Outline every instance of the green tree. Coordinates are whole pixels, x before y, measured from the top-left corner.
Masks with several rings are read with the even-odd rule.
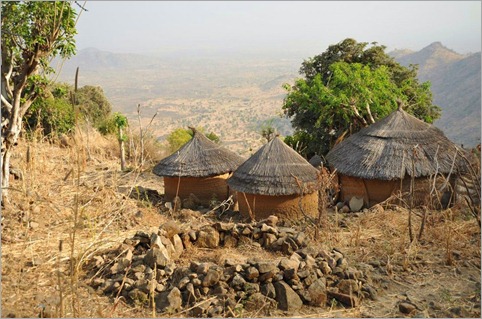
[[[167,140],[169,144],[169,148],[171,152],[175,152],[177,150],[186,143],[193,137],[193,132],[191,129],[177,128],[167,136]],[[220,138],[213,132],[204,135],[211,140],[216,143],[220,143]],[[204,130],[201,126],[201,128],[196,128],[197,131],[204,134]]]
[[[78,108],[84,119],[88,120],[94,127],[99,128],[99,125],[110,115],[112,108],[111,104],[106,97],[103,90],[100,86],[93,86],[87,85],[77,90],[75,94],[75,104]]]
[[[359,43],[352,39],[346,39],[336,45],[332,45],[323,53],[304,61],[299,72],[305,77],[297,80],[293,86],[288,85],[284,86],[288,93],[284,100],[283,109],[285,115],[291,118],[295,133],[286,140],[289,145],[302,144],[306,147],[305,154],[308,158],[314,154],[326,154],[337,140],[347,136],[381,119],[397,108],[396,100],[401,99],[406,106],[406,111],[427,122],[431,123],[440,116],[440,108],[432,104],[432,95],[429,82],[421,83],[416,79],[417,71],[416,66],[403,67],[384,52],[386,47],[374,43],[369,47],[367,42]]]
[[[2,60],[1,73],[1,100],[2,184],[2,203],[7,200],[9,182],[10,158],[12,149],[18,142],[18,138],[22,128],[22,119],[48,82],[47,75],[54,71],[49,66],[49,61],[56,56],[67,58],[75,53],[75,43],[74,36],[76,32],[75,24],[76,13],[69,2],[59,1],[55,2],[31,1],[18,2],[2,1],[1,6],[1,56]]]
[[[267,142],[270,142],[276,135],[276,129],[273,124],[274,120],[275,119],[271,119],[266,121],[261,125],[260,130],[260,132],[261,136],[267,140]]]
[[[211,133],[205,134],[207,138],[214,142],[215,143],[220,143],[220,139],[218,135],[213,132],[209,132]]]
[[[117,135],[120,148],[120,150],[121,170],[124,171],[125,169],[125,148],[124,144],[127,139],[127,136],[123,134],[123,129],[127,128],[128,122],[127,118],[123,114],[116,112],[113,115],[113,120],[114,124],[118,131]]]
[[[60,134],[70,132],[75,127],[75,118],[73,108],[68,97],[69,87],[67,84],[57,84],[51,89],[47,90],[34,101],[24,117],[24,123],[26,126],[27,130],[33,130],[39,127],[42,129],[44,135],[50,135],[54,133]]]
[[[88,121],[97,129],[104,134],[110,133],[115,134],[117,130],[114,117],[111,113],[111,105],[104,93],[101,87],[85,86],[79,89],[74,93],[74,87],[66,83],[53,83],[34,101],[24,117],[24,122],[28,129],[33,129],[40,125],[45,135],[56,133],[66,133],[75,129],[75,115],[78,111],[77,121]]]

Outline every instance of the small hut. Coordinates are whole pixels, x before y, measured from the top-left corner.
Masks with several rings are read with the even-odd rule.
[[[273,214],[277,215],[280,219],[295,220],[303,217],[303,213],[313,215],[317,212],[318,204],[318,192],[316,191],[317,171],[309,162],[282,141],[279,137],[276,137],[262,147],[239,167],[228,180],[228,185],[237,192],[238,203],[241,214],[246,217],[251,216],[250,211],[256,219],[261,219]],[[300,204],[303,208],[303,212],[300,208]]]
[[[244,161],[242,157],[216,144],[210,140],[203,134],[198,132],[192,127],[193,135],[192,139],[171,155],[160,161],[153,169],[153,173],[164,178],[165,197],[166,201],[173,201],[176,195],[182,200],[189,198],[192,192],[202,205],[208,205],[214,199],[222,201],[229,197],[229,190],[226,180],[237,167]]]
[[[337,169],[341,192],[341,200],[348,201],[354,196],[363,197],[365,206],[370,207],[387,199],[396,192],[400,190],[405,193],[410,191],[411,178],[413,175],[415,182],[414,205],[424,205],[429,200],[434,177],[439,176],[435,184],[439,189],[441,185],[448,186],[444,179],[438,174],[450,175],[450,184],[453,188],[458,170],[463,169],[464,164],[460,156],[462,150],[445,136],[442,131],[432,125],[426,123],[405,112],[400,103],[398,109],[385,118],[361,130],[334,147],[326,156],[330,166]],[[451,199],[453,192],[443,194],[446,200]],[[446,187],[443,191],[447,191],[451,187]]]

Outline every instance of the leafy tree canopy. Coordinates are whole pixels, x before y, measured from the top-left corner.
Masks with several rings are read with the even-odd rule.
[[[30,131],[39,129],[46,135],[67,133],[73,130],[75,125],[75,117],[72,105],[69,98],[69,86],[65,84],[57,84],[51,89],[46,91],[34,101],[32,105],[23,119],[27,130]]]
[[[50,86],[48,90],[44,90],[37,98],[27,112],[24,118],[27,129],[33,129],[40,127],[45,135],[56,133],[66,133],[74,129],[76,121],[81,122],[87,120],[103,134],[112,133],[116,132],[116,127],[111,112],[112,107],[101,87],[91,86],[87,85],[74,92],[74,87],[66,83],[55,83]],[[75,115],[76,110],[78,115],[76,120]]]
[[[74,37],[77,32],[75,27],[77,14],[68,1],[1,1],[1,57],[2,61],[1,70],[1,112],[2,176],[2,203],[8,201],[9,174],[11,151],[18,142],[19,135],[22,130],[23,118],[32,104],[50,81],[46,76],[54,71],[49,65],[50,60],[56,56],[67,58],[75,53],[75,41]]]
[[[291,118],[296,133],[284,140],[291,146],[303,150],[304,155],[309,157],[316,153],[322,155],[326,154],[337,141],[383,118],[397,108],[396,99],[402,100],[406,106],[406,111],[429,123],[440,117],[440,108],[432,104],[432,95],[429,82],[421,83],[416,78],[417,70],[415,66],[403,67],[384,52],[386,47],[373,43],[369,48],[368,43],[359,43],[352,39],[346,39],[336,45],[332,45],[323,53],[304,61],[299,72],[305,78],[297,79],[293,86],[288,85],[284,86],[288,93],[284,101],[283,108],[285,115]]]
[[[75,91],[75,104],[79,109],[84,118],[89,120],[93,125],[94,127],[98,127],[101,122],[111,113],[112,107],[110,103],[104,93],[103,89],[99,86],[93,86],[87,85]]]
[[[169,148],[171,152],[175,152],[177,150],[186,143],[193,137],[193,132],[191,129],[177,128],[167,136],[167,140],[169,144]],[[204,128],[199,127],[195,129],[199,132],[203,134],[212,141],[216,143],[220,143],[220,138],[213,132],[206,134],[204,132]]]

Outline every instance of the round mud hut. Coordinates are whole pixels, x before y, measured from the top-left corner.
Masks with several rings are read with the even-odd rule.
[[[318,193],[316,188],[318,171],[307,161],[278,137],[276,137],[262,147],[239,167],[228,180],[228,185],[237,192],[237,196],[240,212],[243,216],[259,220],[275,214],[281,219],[290,220],[297,220],[302,218],[304,213],[312,216],[316,214],[318,207]],[[303,210],[300,209],[300,199]]]
[[[244,160],[244,159],[235,153],[219,146],[210,140],[203,134],[192,128],[193,132],[192,139],[171,155],[160,161],[153,169],[153,173],[164,178],[165,198],[166,201],[173,201],[177,194],[182,201],[193,198],[190,194],[193,194],[195,199],[203,206],[208,206],[213,199],[220,201],[226,200],[229,196],[230,192],[226,181],[231,174]]]
[[[462,159],[463,150],[453,143],[437,128],[418,119],[404,111],[400,102],[398,109],[393,112],[385,118],[361,130],[334,147],[326,156],[329,165],[337,170],[341,191],[341,197],[342,201],[348,201],[353,197],[363,198],[365,207],[369,207],[386,200],[393,195],[406,195],[410,193],[412,176],[414,177],[414,206],[433,205],[445,207],[454,201],[453,188],[458,173],[463,170],[465,165]],[[448,184],[446,179],[449,175]]]

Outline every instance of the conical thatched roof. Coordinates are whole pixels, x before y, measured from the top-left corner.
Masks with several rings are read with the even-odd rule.
[[[340,174],[366,179],[392,180],[407,176],[423,177],[432,175],[437,171],[437,163],[439,173],[447,174],[451,169],[455,153],[463,151],[448,139],[441,130],[414,117],[406,112],[399,105],[398,109],[385,118],[354,134],[336,146],[327,154],[326,158],[330,165],[334,166]],[[456,164],[463,166],[462,158],[457,154]],[[414,161],[415,173],[412,172],[412,157]],[[415,156],[412,150],[417,146]]]
[[[313,186],[317,178],[317,170],[299,154],[287,145],[280,138],[276,137],[272,140],[263,146],[239,167],[228,180],[228,185],[236,191],[253,194],[270,195],[285,195],[300,194],[300,189],[294,177],[295,175],[306,186]]]
[[[242,157],[216,144],[207,138],[204,134],[200,133],[193,129],[194,134],[192,139],[171,155],[160,161],[153,169],[153,173],[160,176],[177,177],[206,177],[219,175],[234,171],[244,160]]]

